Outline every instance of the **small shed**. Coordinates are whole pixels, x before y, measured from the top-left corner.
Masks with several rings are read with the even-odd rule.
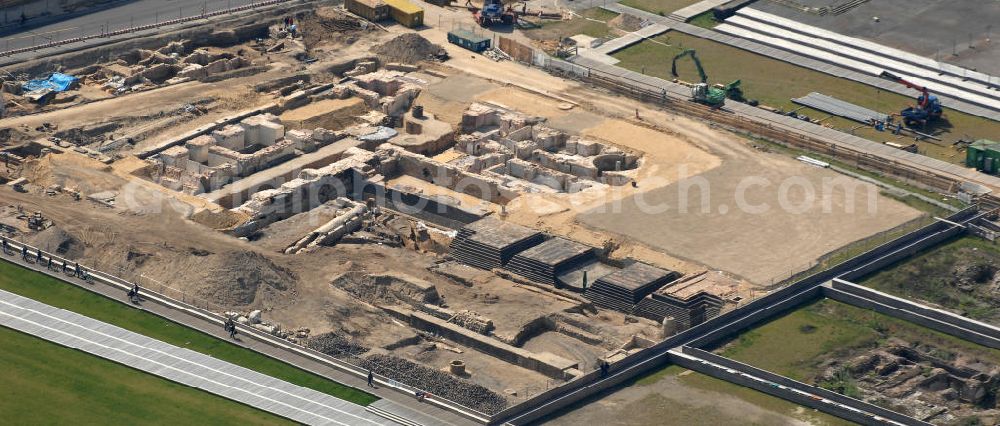
[[[485,51],[491,47],[491,39],[482,35],[478,35],[471,31],[463,29],[457,29],[455,30],[449,31],[447,37],[449,42],[457,45],[477,53]]]
[[[969,145],[967,149],[966,166],[973,167],[980,171],[990,174],[997,174],[1000,167],[1000,142],[985,139],[981,139]]]

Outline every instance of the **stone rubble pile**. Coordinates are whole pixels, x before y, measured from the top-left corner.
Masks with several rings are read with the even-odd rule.
[[[337,358],[344,357],[357,357],[369,351],[369,348],[353,342],[338,334],[332,333],[324,333],[308,339],[307,347],[317,351]]]
[[[507,407],[508,401],[502,396],[482,386],[457,378],[452,375],[442,371],[434,370],[394,356],[379,354],[372,354],[363,359],[360,366],[381,375],[431,393],[431,398],[438,396],[478,411],[489,414],[493,414],[499,412]]]

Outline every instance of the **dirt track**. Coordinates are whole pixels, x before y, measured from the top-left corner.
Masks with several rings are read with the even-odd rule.
[[[601,398],[574,406],[572,410],[543,424],[554,426],[586,424],[651,426],[658,425],[683,426],[697,424],[736,425],[833,425],[848,424],[835,418],[782,401],[770,396],[674,367],[640,380],[639,384],[619,389]]]
[[[699,174],[693,169],[685,174],[691,178],[640,193],[618,206],[611,205],[581,214],[580,221],[590,227],[618,234],[664,250],[676,256],[739,275],[757,284],[768,285],[809,267],[819,257],[849,243],[917,218],[921,213],[899,202],[880,195],[875,187],[830,171],[806,165],[784,155],[763,153],[748,147],[744,141],[721,135],[715,145],[723,165]],[[647,185],[640,180],[640,189]]]

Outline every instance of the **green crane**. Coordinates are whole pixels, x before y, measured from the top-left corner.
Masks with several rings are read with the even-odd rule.
[[[675,78],[678,77],[677,68],[677,61],[687,56],[691,57],[695,65],[700,78],[700,83],[692,85],[692,98],[694,101],[706,104],[715,108],[721,107],[724,103],[727,97],[734,100],[743,101],[743,96],[740,88],[741,80],[736,80],[726,85],[715,85],[711,86],[707,83],[708,77],[694,49],[687,49],[673,57],[672,64],[671,73]]]

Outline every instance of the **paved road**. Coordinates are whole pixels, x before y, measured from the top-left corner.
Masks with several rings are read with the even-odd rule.
[[[403,416],[412,422],[427,425],[458,426],[470,426],[476,423],[457,414],[418,400],[411,396],[385,385],[381,377],[376,376],[376,382],[381,385],[374,389],[367,387],[364,374],[351,374],[299,351],[264,341],[253,336],[253,329],[243,329],[243,338],[236,344],[345,385],[365,390],[383,399],[369,407],[376,407],[394,414]],[[139,305],[128,303],[123,289],[99,280],[84,281],[71,275],[59,272],[61,264],[57,256],[54,271],[34,263],[25,262],[21,257],[19,245],[12,242],[13,249],[10,255],[0,254],[0,261],[7,261],[55,278],[64,282],[118,301],[127,306],[143,310],[151,314],[223,339],[228,339],[220,324],[198,315],[189,309],[153,295],[147,291],[145,301]],[[34,258],[34,247],[29,252],[29,258]]]
[[[204,8],[209,12],[249,4],[252,0],[174,0],[167,2],[160,0],[139,0],[81,16],[4,37],[0,46],[4,51],[67,38],[100,34],[108,29],[115,30],[184,17],[199,16]]]
[[[108,32],[185,17],[196,17],[202,14],[234,7],[255,3],[251,0],[172,0],[168,2],[160,0],[138,0],[88,14],[17,33],[7,35],[0,39],[0,52],[56,41],[84,36],[98,35]],[[42,52],[19,55],[0,59],[0,65],[27,60],[37,56],[41,53],[50,54],[63,51],[76,50],[96,43],[91,41],[84,44],[75,44]]]
[[[162,342],[100,321],[0,290],[0,325],[42,338],[64,346],[77,349],[186,385],[197,388],[306,424],[363,425],[372,426],[397,424],[367,412],[362,406],[338,399],[317,391],[291,384],[209,356]]]

